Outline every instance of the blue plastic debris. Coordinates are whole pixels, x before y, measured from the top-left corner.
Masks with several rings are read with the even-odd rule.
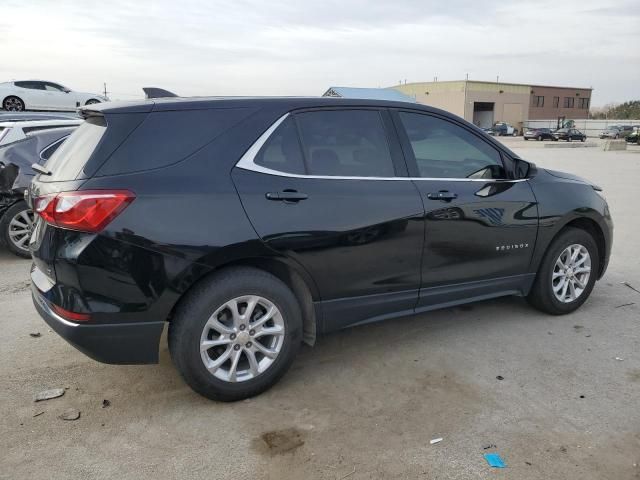
[[[484,456],[488,464],[492,467],[501,468],[505,468],[506,466],[504,462],[499,455],[500,454],[494,453],[487,453],[489,454],[484,454]]]

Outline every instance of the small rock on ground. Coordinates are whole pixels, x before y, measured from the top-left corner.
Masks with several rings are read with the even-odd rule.
[[[73,421],[79,419],[81,414],[79,410],[72,408],[65,410],[59,417],[60,419],[68,421]]]

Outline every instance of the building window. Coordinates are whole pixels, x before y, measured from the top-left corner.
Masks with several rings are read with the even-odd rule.
[[[554,96],[553,99],[553,107],[555,108],[559,108],[559,103],[560,97],[558,96]]]
[[[588,109],[589,107],[589,98],[580,98],[579,101],[579,108],[582,109]]]
[[[574,97],[564,97],[564,108],[574,108]]]
[[[533,99],[533,105],[531,106],[538,107],[544,107],[544,96],[534,96]]]

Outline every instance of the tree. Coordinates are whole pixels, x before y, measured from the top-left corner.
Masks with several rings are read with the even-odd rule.
[[[640,100],[623,102],[622,104],[608,104],[603,107],[591,110],[590,114],[590,118],[595,119],[640,119]]]

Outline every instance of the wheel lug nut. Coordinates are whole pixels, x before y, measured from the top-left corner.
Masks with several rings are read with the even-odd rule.
[[[233,347],[235,351],[236,349],[236,351],[240,349],[240,345],[238,344],[237,344]]]
[[[252,346],[252,342],[247,342],[245,346],[248,348],[251,348]]]
[[[247,328],[246,327],[244,324],[241,324],[239,327],[240,330],[243,331]]]
[[[255,330],[251,329],[249,332],[249,333],[251,336],[255,335]]]
[[[234,334],[233,332],[230,336],[231,341],[232,340],[235,340],[236,336],[235,332]]]

